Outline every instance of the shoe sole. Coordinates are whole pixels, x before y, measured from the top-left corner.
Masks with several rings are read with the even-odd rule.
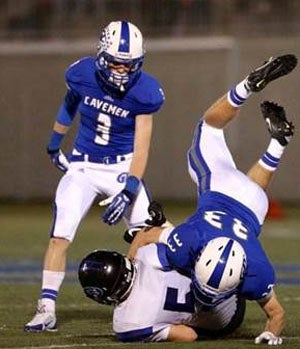
[[[286,75],[290,73],[297,65],[298,60],[295,55],[289,54],[287,55],[279,56],[272,61],[268,62],[264,66],[253,72],[253,74],[262,75],[261,80],[254,85],[252,89],[254,93],[255,92],[261,91],[268,83],[278,78]]]
[[[39,329],[30,327],[26,327],[25,325],[24,330],[24,331],[30,333],[39,333],[47,331],[48,332],[57,332],[58,330],[56,326],[56,324],[53,328],[49,328]]]

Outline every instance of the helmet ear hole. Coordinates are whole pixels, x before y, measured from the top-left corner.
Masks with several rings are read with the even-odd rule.
[[[211,259],[207,261],[206,266],[207,266],[211,263]]]

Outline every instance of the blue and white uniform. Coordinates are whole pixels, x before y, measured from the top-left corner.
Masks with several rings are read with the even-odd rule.
[[[198,188],[198,203],[196,213],[176,228],[164,229],[159,241],[165,242],[168,246],[161,254],[161,259],[166,269],[172,267],[190,276],[195,266],[196,259],[201,251],[210,240],[222,236],[236,240],[241,244],[245,251],[247,259],[247,266],[243,281],[239,288],[239,294],[250,300],[258,300],[262,299],[270,294],[275,282],[275,276],[273,268],[258,239],[260,232],[268,207],[267,197],[262,188],[255,183],[248,177],[237,169],[225,141],[223,130],[214,128],[209,125],[204,121],[200,121],[196,128],[192,145],[188,153],[189,171]]]
[[[238,308],[236,295],[234,295],[222,304],[208,311],[195,313],[193,293],[191,291],[191,280],[173,270],[164,271],[162,264],[158,256],[161,249],[165,249],[165,245],[161,244],[150,244],[139,249],[136,256],[135,265],[137,270],[134,282],[128,298],[120,304],[115,307],[113,315],[113,329],[120,341],[163,341],[167,340],[171,325],[182,324],[192,326],[206,330],[216,330],[225,328],[231,321],[236,313]]]
[[[117,194],[123,189],[131,161],[134,148],[135,120],[138,115],[152,114],[158,111],[162,105],[164,100],[162,88],[158,81],[153,77],[142,71],[136,81],[126,93],[120,95],[106,92],[107,90],[99,77],[96,65],[96,58],[86,57],[72,64],[66,72],[66,81],[69,91],[57,119],[60,124],[69,126],[77,111],[81,114],[78,129],[72,152],[69,157],[71,163],[67,172],[62,178],[57,189],[55,201],[55,220],[52,232],[52,236],[65,238],[72,242],[79,223],[90,207],[97,195],[110,196]],[[132,205],[125,218],[129,226],[140,225],[148,216],[147,209],[150,202],[144,186],[141,185],[135,201]]]
[[[70,159],[78,162],[77,153],[85,154],[93,160],[95,156],[95,160],[103,158],[107,158],[107,162],[113,162],[117,156],[127,156],[133,152],[133,146],[135,127],[135,116],[143,114],[151,114],[157,112],[160,108],[163,102],[163,96],[160,84],[156,79],[144,72],[143,71],[135,84],[121,98],[113,97],[105,92],[105,89],[101,88],[102,83],[98,76],[95,68],[96,58],[88,57],[80,60],[71,65],[66,73],[66,82],[70,89],[80,98],[78,101],[78,110],[81,115],[78,132],[74,145],[76,151],[74,157]]]

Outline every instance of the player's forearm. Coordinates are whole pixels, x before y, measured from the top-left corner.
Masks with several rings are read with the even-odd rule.
[[[129,174],[134,176],[140,179],[142,179],[144,175],[146,169],[148,158],[148,152],[141,152],[137,153],[134,153],[133,157],[129,171]]]
[[[284,327],[285,323],[285,312],[283,308],[277,298],[275,291],[273,290],[271,297],[264,302],[259,302],[259,304],[262,308],[266,315],[268,320],[266,324],[265,331],[268,331],[279,337]]]
[[[286,322],[285,313],[282,307],[281,310],[271,315],[268,319],[266,324],[265,331],[268,331],[272,333],[277,336],[278,336],[281,334]]]
[[[130,246],[129,250],[127,254],[127,257],[132,260],[134,259],[138,249],[143,246],[147,245],[151,243],[155,243],[159,241],[160,233],[161,235],[162,228],[158,227],[154,227],[149,229],[144,229],[137,233],[133,241]]]

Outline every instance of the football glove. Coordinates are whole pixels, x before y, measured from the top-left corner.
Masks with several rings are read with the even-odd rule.
[[[112,199],[112,201],[108,207],[105,211],[102,216],[103,221],[108,224],[111,225],[116,224],[120,221],[127,210],[132,201],[125,191],[122,191]],[[106,200],[100,202],[100,206],[102,206],[106,204]]]
[[[280,337],[275,335],[271,332],[267,331],[265,331],[262,333],[257,337],[255,339],[254,343],[257,344],[261,344],[276,345],[280,345],[283,343],[283,339]]]
[[[152,201],[149,206],[148,208],[148,212],[151,218],[146,220],[145,223],[150,226],[161,226],[166,222],[166,218],[163,211],[161,204],[156,201]]]
[[[120,193],[113,197],[109,197],[109,198],[100,202],[99,205],[102,206],[109,204],[108,208],[105,211],[102,216],[103,221],[109,225],[117,224],[122,218],[127,211],[129,207],[134,200],[140,183],[140,181],[137,177],[133,176],[128,176],[127,178],[125,187]]]
[[[167,221],[162,208],[161,204],[155,201],[153,201],[149,203],[148,212],[151,218],[144,221],[146,225],[141,225],[130,228],[126,230],[123,236],[124,240],[128,243],[131,244],[136,235],[141,229],[146,228],[150,229],[152,227],[160,227],[165,228],[170,227],[173,225],[171,223]]]
[[[67,158],[64,154],[60,149],[57,149],[53,150],[47,149],[47,153],[48,153],[52,162],[60,171],[65,172],[68,170],[70,164]]]

